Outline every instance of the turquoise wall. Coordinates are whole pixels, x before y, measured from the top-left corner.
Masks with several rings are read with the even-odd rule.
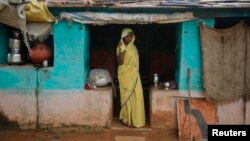
[[[44,89],[83,89],[89,68],[88,62],[89,56],[89,31],[86,25],[84,25],[77,23],[68,23],[64,21],[61,21],[53,25],[54,48],[54,65],[53,67],[38,69],[34,67],[32,71],[37,71],[36,80],[34,79],[37,86]],[[199,20],[199,19],[184,22],[178,24],[178,31],[176,55],[177,56],[176,61],[177,67],[175,76],[180,90],[187,90],[187,68],[191,69],[191,90],[203,91],[202,80],[202,69],[201,50],[198,24],[202,21],[213,27],[215,19],[211,18]],[[134,13],[171,13],[178,12],[193,11],[195,16],[207,16],[212,17],[215,15],[218,17],[246,17],[250,16],[250,9],[218,9],[214,10],[204,9],[145,9],[138,9],[134,8],[124,9],[100,8],[94,8],[90,11],[103,11],[111,13],[113,12]],[[8,41],[7,32],[8,29],[4,25],[0,25],[0,63],[5,63],[6,61]],[[62,11],[84,11],[89,9],[79,8],[50,8],[54,14],[58,14]],[[16,83],[15,85],[10,82],[0,82],[0,88],[15,86],[13,87],[24,87],[25,82]],[[9,70],[18,80],[22,78],[20,70],[9,67]],[[0,78],[5,81],[12,81],[11,78],[4,75],[7,68],[1,68]],[[29,68],[27,70],[31,71]]]
[[[34,90],[37,86],[37,73],[36,68],[30,65],[14,66],[2,65],[4,66],[0,66],[0,89],[23,89],[19,91],[16,91],[21,93],[19,94],[23,94],[24,92],[22,91],[27,90]],[[8,41],[9,37],[8,34],[8,30],[7,26],[0,24],[0,64],[5,64],[7,61],[8,45]]]
[[[85,84],[89,68],[89,32],[87,26],[82,24],[74,23],[69,23],[64,21],[60,21],[60,22],[53,25],[54,49],[54,66],[46,68],[37,68],[32,65],[12,66],[0,66],[0,89],[17,88],[33,89],[39,87],[39,89],[83,89]],[[6,27],[1,25],[0,40],[1,41],[0,48],[0,59],[1,63],[6,61],[7,49],[8,37],[6,33],[8,31]]]
[[[187,90],[188,88],[188,82],[187,71],[189,67],[191,71],[190,80],[190,89],[196,91],[203,91],[202,78],[202,58],[201,49],[200,38],[199,25],[202,21],[211,27],[215,26],[214,25],[214,19],[212,18],[210,19],[205,19],[193,20],[181,23],[178,26],[178,30],[176,31],[180,34],[178,34],[177,43],[177,50],[176,48],[177,54],[176,53],[177,59],[177,61],[176,80],[177,81],[179,90]]]
[[[176,47],[175,51],[176,55],[176,63],[175,78],[176,81],[179,85],[180,79],[180,71],[181,65],[180,63],[182,58],[181,53],[181,49],[182,35],[181,37],[182,33],[182,23],[178,23],[177,25],[176,38]]]
[[[36,68],[35,68],[32,66],[3,66],[1,67],[0,68],[0,89],[35,89],[37,86],[37,73]]]
[[[6,26],[2,24],[0,24],[0,64],[6,63],[7,58],[8,46],[8,33],[7,26]]]
[[[89,59],[89,32],[87,26],[77,23],[70,23],[62,21],[53,25],[54,49],[54,68],[45,68],[39,70],[39,87],[45,89],[83,89],[85,84],[89,67],[88,63]]]

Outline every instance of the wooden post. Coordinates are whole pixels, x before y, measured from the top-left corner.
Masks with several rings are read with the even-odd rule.
[[[192,127],[191,120],[191,101],[190,88],[190,68],[188,68],[188,89],[189,103],[189,125],[190,137],[190,141],[192,141],[192,130],[191,125]]]

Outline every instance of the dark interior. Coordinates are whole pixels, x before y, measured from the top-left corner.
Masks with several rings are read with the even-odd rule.
[[[121,30],[126,27],[131,28],[134,32],[136,37],[135,44],[138,50],[140,58],[140,76],[141,76],[144,93],[146,119],[150,118],[149,117],[149,88],[152,83],[153,75],[154,73],[158,73],[160,78],[160,82],[174,80],[175,64],[175,56],[176,34],[176,30],[177,24],[151,24],[147,25],[114,25],[96,26],[90,25],[90,68],[99,68],[108,69],[114,80],[117,89],[118,95],[114,100],[114,111],[113,113],[115,118],[119,117],[120,106],[119,87],[117,76],[116,48],[121,36]]]
[[[224,29],[232,27],[236,25],[241,21],[244,21],[245,24],[249,26],[250,26],[250,19],[248,18],[236,17],[233,17],[229,18],[215,18],[215,23],[214,27],[218,29]]]

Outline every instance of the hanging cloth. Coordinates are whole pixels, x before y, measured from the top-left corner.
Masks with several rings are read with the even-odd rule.
[[[41,1],[41,2],[33,0],[31,0],[30,3],[26,4],[25,9],[25,14],[28,21],[33,22],[52,22],[56,21],[53,19],[55,19],[53,15],[50,12],[44,2]]]
[[[205,93],[208,98],[218,102],[227,102],[238,99],[245,95],[246,87],[245,88],[246,70],[246,36],[245,23],[241,22],[233,27],[226,29],[213,29],[207,26],[202,24],[200,27],[201,40],[202,48],[203,74],[203,79],[204,83]]]

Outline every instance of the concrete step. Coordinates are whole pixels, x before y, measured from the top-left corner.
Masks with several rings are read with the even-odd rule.
[[[146,140],[145,137],[131,136],[115,136],[115,141],[145,141]]]
[[[128,130],[133,131],[134,130],[141,131],[139,130],[146,131],[153,130],[149,127],[151,126],[147,123],[146,124],[144,127],[138,128],[134,128],[128,127],[122,124],[120,120],[117,118],[113,118],[112,125],[111,124],[111,129],[116,130]]]

